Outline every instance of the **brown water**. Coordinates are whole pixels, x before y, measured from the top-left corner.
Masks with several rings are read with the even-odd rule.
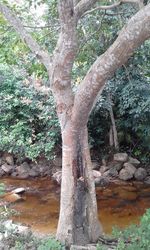
[[[11,206],[19,213],[12,218],[14,221],[24,223],[30,225],[33,230],[42,233],[55,233],[58,220],[59,210],[59,204],[60,188],[54,182],[49,179],[26,180],[6,179],[1,180],[6,184],[7,188],[11,190],[17,187],[23,187],[28,189],[23,195],[24,201],[17,202]],[[150,186],[143,185],[139,183],[132,183],[128,184],[124,183],[117,184],[113,183],[109,187],[105,188],[97,188],[97,197],[98,209],[99,217],[102,223],[103,227],[105,233],[111,233],[113,226],[119,226],[120,228],[124,228],[133,223],[138,223],[140,216],[144,213],[146,209],[150,207]]]

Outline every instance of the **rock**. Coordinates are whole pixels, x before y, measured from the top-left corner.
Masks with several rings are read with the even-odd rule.
[[[133,173],[128,171],[127,169],[121,169],[119,173],[119,177],[121,180],[125,180],[123,181],[129,180],[133,178]]]
[[[70,250],[96,250],[97,249],[96,246],[92,245],[83,246],[75,245],[71,245]]]
[[[97,178],[101,177],[101,175],[100,171],[94,170],[92,170],[93,174],[94,179],[95,178]]]
[[[121,162],[115,162],[117,163],[113,163],[112,167],[118,171],[118,172],[122,169],[123,165],[123,163]]]
[[[27,173],[23,173],[19,175],[18,174],[18,178],[24,180],[24,179],[28,179],[29,178],[29,174]]]
[[[0,240],[1,242],[3,238],[3,234],[1,233],[0,233]]]
[[[103,174],[106,176],[115,177],[119,176],[118,175],[118,171],[114,168],[111,168]]]
[[[26,169],[26,167],[22,165],[16,167],[16,171],[18,174],[20,176],[25,173],[28,173],[29,169]]]
[[[104,187],[108,185],[109,183],[109,179],[106,177],[100,176],[102,177],[95,178],[94,182],[95,180],[95,186]]]
[[[20,166],[27,170],[30,170],[30,165],[26,162],[22,162],[24,163],[20,164]]]
[[[13,234],[17,234],[16,233],[20,234],[25,235],[29,233],[29,228],[26,226],[24,226],[19,224],[15,224],[11,221],[13,220],[8,220],[4,222],[3,221],[3,225],[5,228],[7,230],[11,233],[13,230]]]
[[[101,169],[99,170],[101,173],[102,174],[108,170],[110,168],[107,166],[103,165],[99,168]]]
[[[15,167],[5,164],[4,163],[1,167],[2,170],[7,174],[13,173],[12,172],[14,168]]]
[[[20,193],[24,193],[25,191],[25,189],[23,188],[17,188],[13,190],[12,189],[11,193],[19,194]]]
[[[136,170],[136,169],[131,163],[128,162],[124,163],[123,167],[124,165],[125,169],[126,170],[133,175],[134,175],[134,174]]]
[[[12,155],[8,153],[7,153],[3,155],[3,159],[6,163],[10,165],[14,165],[14,159]]]
[[[3,163],[2,158],[0,158],[0,167]]]
[[[12,172],[11,175],[12,177],[16,177],[18,174],[16,172]]]
[[[39,175],[40,174],[36,171],[32,169],[28,172],[28,173],[30,177],[38,177]]]
[[[150,175],[150,166],[147,166],[146,169],[147,174]]]
[[[127,153],[116,153],[118,154],[114,154],[114,161],[121,162],[126,162],[128,160],[128,156]]]
[[[52,175],[52,177],[56,182],[57,180],[58,185],[59,184],[61,183],[62,171],[58,171]]]
[[[5,202],[6,201],[12,203],[14,202],[23,200],[23,199],[20,195],[13,193],[10,192],[10,193],[5,194],[3,198]]]
[[[5,173],[3,169],[0,168],[0,177],[4,176]]]
[[[138,166],[140,164],[140,160],[139,162],[136,158],[130,157],[129,158],[128,162],[134,165],[134,166]]]
[[[144,181],[144,183],[150,185],[150,176],[147,176]]]
[[[58,167],[61,167],[62,165],[62,158],[61,157],[57,157],[53,160],[53,164]]]
[[[95,170],[99,170],[100,166],[98,162],[96,161],[92,161],[92,169]]]
[[[139,168],[136,170],[134,175],[136,180],[141,181],[145,179],[147,175],[147,173],[145,169],[140,167],[141,168]]]

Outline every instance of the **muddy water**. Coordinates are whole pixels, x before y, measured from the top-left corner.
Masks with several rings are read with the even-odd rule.
[[[49,179],[31,180],[24,180],[6,179],[1,180],[7,185],[7,189],[11,190],[17,187],[23,187],[27,189],[23,196],[24,201],[17,202],[11,206],[19,213],[11,218],[15,221],[23,223],[30,225],[32,229],[41,233],[55,233],[58,220],[59,209],[59,205],[60,189],[54,182]],[[132,223],[138,223],[141,215],[145,212],[146,208],[150,208],[150,186],[146,186],[139,183],[132,183],[128,184],[122,183],[116,184],[114,183],[106,188],[97,188],[97,197],[98,209],[99,217],[102,223],[103,227],[105,233],[111,233],[113,226],[119,226],[120,228],[124,228]]]

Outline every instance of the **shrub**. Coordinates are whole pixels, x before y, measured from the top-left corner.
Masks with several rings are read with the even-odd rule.
[[[59,142],[60,138],[60,131],[53,100],[52,96],[41,93],[34,89],[32,85],[29,86],[24,84],[23,79],[20,75],[6,67],[0,66],[0,73],[1,77],[0,80],[0,151],[6,151],[14,154],[20,157],[26,157],[31,159],[35,159],[43,153],[47,158],[51,158],[53,156],[55,144]]]
[[[113,235],[119,239],[118,245],[116,249],[119,250],[148,250],[150,245],[150,209],[148,209],[141,219],[140,224],[139,226],[135,225],[132,225],[128,228],[123,231],[119,231],[118,229],[113,230]],[[125,242],[125,241],[129,242],[127,245]]]

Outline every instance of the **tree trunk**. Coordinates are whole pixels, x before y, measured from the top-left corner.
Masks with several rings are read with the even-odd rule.
[[[75,129],[69,121],[64,131],[62,131],[63,149],[63,163],[62,172],[61,195],[61,201],[60,214],[58,226],[57,231],[57,238],[68,246],[72,245],[70,244],[84,245],[88,243],[97,241],[99,237],[102,232],[102,229],[97,216],[97,207],[94,181],[92,173],[91,162],[88,144],[88,137],[87,128],[85,128],[78,130]]]
[[[112,131],[113,139],[113,143],[115,150],[119,151],[117,150],[119,150],[119,145],[118,136],[115,120],[113,110],[112,105],[111,108],[109,111],[112,125],[111,127]]]

